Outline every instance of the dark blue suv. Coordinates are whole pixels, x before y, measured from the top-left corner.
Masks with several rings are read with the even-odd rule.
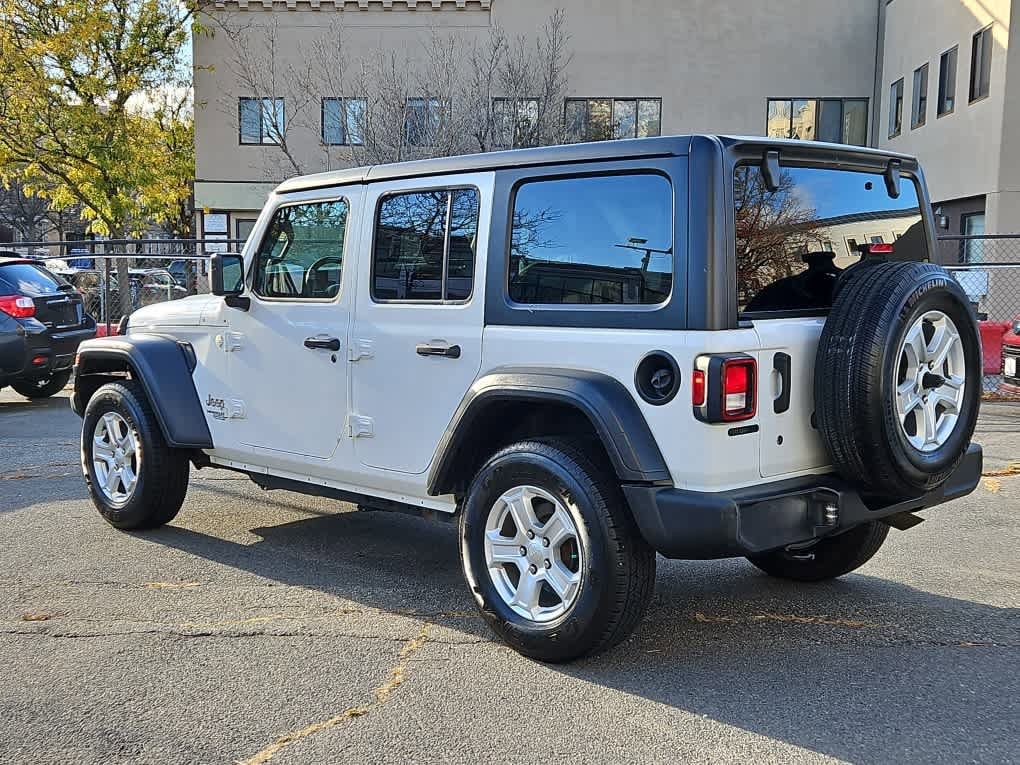
[[[41,263],[28,259],[0,257],[0,387],[10,385],[19,393],[30,398],[49,397],[63,389],[71,375],[76,351],[80,342],[96,335],[96,322],[85,311],[81,295],[65,280],[47,270]]]

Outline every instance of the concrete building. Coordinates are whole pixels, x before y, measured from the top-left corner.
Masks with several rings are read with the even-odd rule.
[[[245,237],[270,189],[283,177],[373,161],[364,127],[383,97],[364,75],[368,70],[397,72],[385,98],[401,95],[397,142],[422,150],[422,128],[449,118],[465,135],[444,150],[479,150],[471,138],[480,117],[455,122],[464,94],[451,86],[444,56],[463,66],[473,45],[483,52],[494,28],[503,29],[513,45],[519,36],[531,52],[555,6],[565,12],[566,87],[547,105],[534,93],[483,92],[486,109],[514,135],[544,119],[538,113],[559,115],[564,140],[696,132],[764,134],[873,145],[920,155],[946,233],[1020,231],[1020,131],[1008,128],[1020,124],[1020,46],[1010,55],[1010,0],[785,0],[781,3],[749,3],[742,0],[518,0],[218,0],[205,6],[207,32],[194,40],[197,175],[195,195],[203,235]]]

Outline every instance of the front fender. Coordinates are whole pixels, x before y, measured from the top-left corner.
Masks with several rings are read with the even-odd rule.
[[[213,447],[212,439],[192,377],[194,357],[189,345],[169,336],[145,333],[132,333],[128,335],[99,338],[81,343],[76,359],[74,391],[72,407],[81,417],[96,386],[90,383],[90,377],[126,371],[143,386],[168,445],[175,448],[209,449]]]

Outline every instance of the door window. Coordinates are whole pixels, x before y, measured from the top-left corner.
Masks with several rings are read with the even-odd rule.
[[[468,300],[472,294],[475,258],[477,252],[479,197],[476,189],[448,189],[395,194],[384,197],[380,203],[376,223],[372,276],[372,296],[375,301],[460,302]]]
[[[334,299],[340,291],[345,233],[348,219],[349,205],[346,199],[290,205],[279,208],[274,215],[256,253],[255,262],[254,292],[262,297],[293,299]]]

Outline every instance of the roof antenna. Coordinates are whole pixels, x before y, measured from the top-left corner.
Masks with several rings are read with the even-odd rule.
[[[767,150],[763,153],[760,171],[765,187],[770,192],[775,192],[779,190],[780,178],[779,153],[777,150]]]

